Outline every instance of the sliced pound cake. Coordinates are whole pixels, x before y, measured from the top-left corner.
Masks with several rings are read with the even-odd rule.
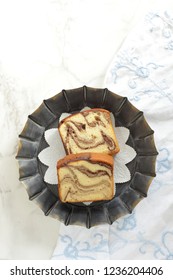
[[[105,154],[91,153],[82,153],[78,154],[74,154],[68,155],[62,159],[57,162],[58,188],[59,197],[62,202],[85,202],[90,201],[109,200],[113,198],[114,194],[113,169],[113,157],[109,155]]]
[[[93,152],[111,154],[115,154],[119,151],[119,147],[113,127],[109,111],[104,109],[98,108],[94,108],[96,109],[91,109],[74,114],[71,115],[60,122],[58,127],[61,138],[65,149],[67,154],[75,154],[83,152]]]

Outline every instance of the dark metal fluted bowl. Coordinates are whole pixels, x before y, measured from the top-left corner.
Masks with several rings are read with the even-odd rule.
[[[124,215],[132,212],[133,208],[144,198],[147,196],[148,189],[155,175],[155,165],[157,153],[154,141],[154,132],[150,127],[146,121],[143,113],[133,106],[126,97],[120,96],[111,92],[107,89],[101,89],[85,87],[69,90],[64,90],[50,99],[44,100],[37,110],[27,117],[28,119],[23,130],[19,136],[19,144],[16,158],[17,158],[19,165],[20,180],[24,183],[30,200],[36,201],[45,214],[58,219],[66,225],[73,224],[89,227],[106,223],[112,224],[115,220]],[[38,154],[48,146],[44,138],[44,132],[48,129],[53,128],[57,128],[61,114],[65,112],[72,113],[80,110],[86,106],[93,108],[104,108],[113,113],[116,122],[116,126],[122,126],[127,127],[130,131],[130,135],[127,144],[135,149],[137,154],[134,160],[127,164],[131,174],[131,180],[125,183],[116,184],[116,193],[114,198],[110,201],[96,202],[87,206],[81,203],[74,204],[66,203],[62,203],[59,199],[57,186],[49,184],[44,181],[44,175],[48,167],[39,161]]]

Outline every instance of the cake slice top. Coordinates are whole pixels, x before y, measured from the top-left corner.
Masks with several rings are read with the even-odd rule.
[[[113,169],[113,157],[109,155],[105,154],[91,153],[82,153],[78,154],[74,154],[68,155],[62,159],[58,161],[57,165],[58,183],[58,189],[60,200],[63,202],[85,202],[90,201],[109,200],[113,198],[114,194]]]
[[[111,119],[110,112],[107,110],[100,108],[95,108],[87,110],[74,114],[73,114],[64,119],[60,122],[58,127],[61,138],[65,149],[67,154],[74,154],[84,152],[93,152],[111,154],[115,154],[119,151],[119,147],[118,143],[113,127]]]

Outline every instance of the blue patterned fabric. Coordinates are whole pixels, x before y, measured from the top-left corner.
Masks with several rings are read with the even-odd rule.
[[[110,66],[106,75],[105,84],[110,90],[128,98],[137,108],[143,111],[146,118],[151,127],[155,132],[155,141],[159,154],[157,158],[156,169],[157,176],[153,181],[149,189],[148,197],[140,202],[136,207],[132,214],[119,219],[110,226],[105,225],[87,229],[76,226],[60,226],[60,234],[52,259],[159,259],[168,260],[173,259],[173,13],[165,11],[159,12],[149,12],[146,16],[131,32],[126,39]]]

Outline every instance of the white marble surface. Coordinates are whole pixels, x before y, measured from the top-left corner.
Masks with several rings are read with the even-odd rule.
[[[15,158],[18,140],[18,135],[21,131],[27,119],[28,114],[32,113],[40,104],[42,100],[50,97],[61,91],[63,88],[68,89],[85,85],[96,87],[103,87],[105,75],[111,61],[128,33],[131,29],[149,9],[164,7],[166,9],[173,8],[173,1],[140,0],[78,0],[74,1],[66,0],[14,0],[0,0],[0,130],[1,134],[0,143],[0,249],[0,259],[50,259],[58,237],[59,222],[49,217],[45,217],[41,210],[34,203],[29,201],[25,189],[18,179],[18,167]]]

